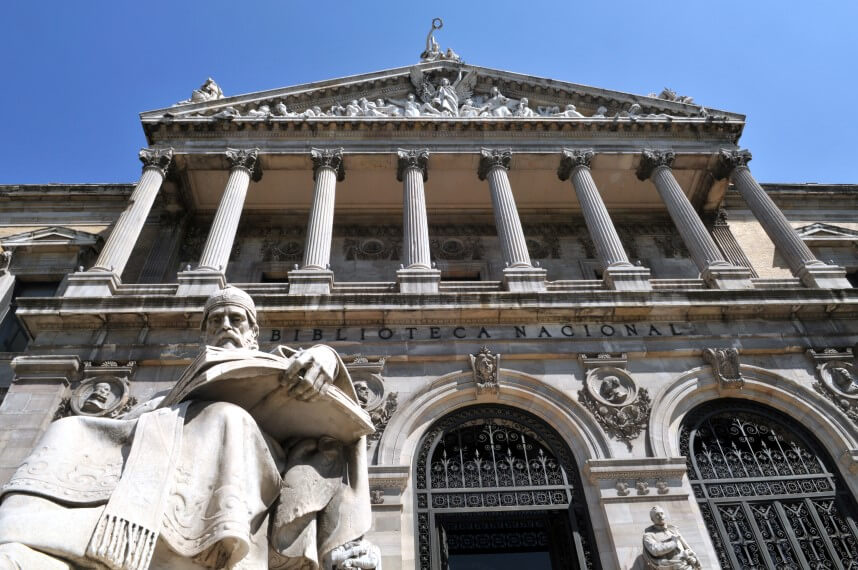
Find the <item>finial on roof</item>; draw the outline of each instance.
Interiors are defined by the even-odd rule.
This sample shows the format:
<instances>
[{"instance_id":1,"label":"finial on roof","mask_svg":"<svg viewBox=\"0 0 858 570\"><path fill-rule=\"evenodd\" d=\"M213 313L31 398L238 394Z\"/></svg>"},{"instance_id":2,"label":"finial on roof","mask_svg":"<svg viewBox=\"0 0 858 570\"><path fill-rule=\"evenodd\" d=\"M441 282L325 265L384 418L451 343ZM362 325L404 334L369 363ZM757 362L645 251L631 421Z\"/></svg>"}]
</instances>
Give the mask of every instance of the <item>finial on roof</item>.
<instances>
[{"instance_id":1,"label":"finial on roof","mask_svg":"<svg viewBox=\"0 0 858 570\"><path fill-rule=\"evenodd\" d=\"M446 52L441 50L440 46L434 36L434 32L443 28L443 22L441 18L434 18L431 23L431 27L426 40L426 49L420 54L420 62L430 62L442 60L451 61L462 63L462 58L451 49L453 48L448 48Z\"/></svg>"}]
</instances>

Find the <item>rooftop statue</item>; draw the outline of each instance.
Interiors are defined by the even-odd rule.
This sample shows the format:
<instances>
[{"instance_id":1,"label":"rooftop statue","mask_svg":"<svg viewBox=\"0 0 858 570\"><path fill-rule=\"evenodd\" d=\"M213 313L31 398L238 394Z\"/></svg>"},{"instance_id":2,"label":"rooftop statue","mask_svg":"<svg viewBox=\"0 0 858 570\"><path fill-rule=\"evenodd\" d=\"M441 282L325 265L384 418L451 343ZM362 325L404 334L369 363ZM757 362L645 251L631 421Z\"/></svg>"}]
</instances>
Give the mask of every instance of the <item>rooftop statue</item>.
<instances>
[{"instance_id":1,"label":"rooftop statue","mask_svg":"<svg viewBox=\"0 0 858 570\"><path fill-rule=\"evenodd\" d=\"M193 90L191 97L189 99L178 102L177 104L184 104L197 103L221 99L225 96L224 95L221 89L215 81L210 77L197 89Z\"/></svg>"},{"instance_id":2,"label":"rooftop statue","mask_svg":"<svg viewBox=\"0 0 858 570\"><path fill-rule=\"evenodd\" d=\"M121 419L75 416L56 421L0 493L0 567L70 570L80 566L117 570L230 568L235 569L303 569L380 568L379 550L362 538L371 522L365 436L373 431L371 420L361 408L348 371L334 350L321 344L302 351L280 346L271 353L259 352L256 307L248 294L229 286L209 298L204 307L202 352L168 393L138 406Z\"/></svg>"},{"instance_id":3,"label":"rooftop statue","mask_svg":"<svg viewBox=\"0 0 858 570\"><path fill-rule=\"evenodd\" d=\"M643 537L644 558L649 569L668 570L701 570L701 565L696 555L686 542L675 526L667 524L665 511L659 506L654 506L650 512L650 517L653 524L645 529Z\"/></svg>"},{"instance_id":4,"label":"rooftop statue","mask_svg":"<svg viewBox=\"0 0 858 570\"><path fill-rule=\"evenodd\" d=\"M461 57L450 48L443 52L439 44L435 38L434 31L439 30L443 27L443 21L439 18L434 18L431 23L431 27L426 39L426 49L420 54L420 62L430 62L442 60L458 62L462 62Z\"/></svg>"}]
</instances>

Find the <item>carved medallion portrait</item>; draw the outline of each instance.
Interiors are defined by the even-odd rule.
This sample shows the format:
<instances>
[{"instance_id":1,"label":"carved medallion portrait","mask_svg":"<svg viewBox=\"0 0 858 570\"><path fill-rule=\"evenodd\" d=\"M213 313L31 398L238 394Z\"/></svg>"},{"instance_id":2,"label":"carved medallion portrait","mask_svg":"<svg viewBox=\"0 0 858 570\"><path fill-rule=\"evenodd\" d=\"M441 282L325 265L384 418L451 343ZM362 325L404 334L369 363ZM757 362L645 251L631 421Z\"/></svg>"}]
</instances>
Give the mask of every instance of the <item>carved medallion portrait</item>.
<instances>
[{"instance_id":1,"label":"carved medallion portrait","mask_svg":"<svg viewBox=\"0 0 858 570\"><path fill-rule=\"evenodd\" d=\"M116 376L99 375L85 380L74 390L69 402L72 412L76 415L103 417L114 417L124 410L129 401L129 385L127 379Z\"/></svg>"},{"instance_id":2,"label":"carved medallion portrait","mask_svg":"<svg viewBox=\"0 0 858 570\"><path fill-rule=\"evenodd\" d=\"M830 361L819 367L819 375L826 388L838 396L844 398L856 401L852 403L858 403L858 377L854 366L851 362L837 361Z\"/></svg>"},{"instance_id":3,"label":"carved medallion portrait","mask_svg":"<svg viewBox=\"0 0 858 570\"><path fill-rule=\"evenodd\" d=\"M590 370L587 375L586 384L590 395L601 404L611 406L623 406L635 400L636 396L636 386L634 381L628 373L622 369L610 366L605 366Z\"/></svg>"}]
</instances>

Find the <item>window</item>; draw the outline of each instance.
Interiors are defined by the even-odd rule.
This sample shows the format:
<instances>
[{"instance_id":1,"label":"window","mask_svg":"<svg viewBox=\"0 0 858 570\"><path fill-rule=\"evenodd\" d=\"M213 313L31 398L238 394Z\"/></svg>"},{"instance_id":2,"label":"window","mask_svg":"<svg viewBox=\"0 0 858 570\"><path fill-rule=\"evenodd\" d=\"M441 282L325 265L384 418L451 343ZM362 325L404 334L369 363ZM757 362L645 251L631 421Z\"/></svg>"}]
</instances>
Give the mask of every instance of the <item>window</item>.
<instances>
[{"instance_id":1,"label":"window","mask_svg":"<svg viewBox=\"0 0 858 570\"><path fill-rule=\"evenodd\" d=\"M542 421L520 410L502 406L475 406L462 409L439 420L422 440L416 461L416 488L419 570L463 570L521 568L541 570L599 568L593 538L574 459L557 434Z\"/></svg>"},{"instance_id":2,"label":"window","mask_svg":"<svg viewBox=\"0 0 858 570\"><path fill-rule=\"evenodd\" d=\"M854 501L826 455L815 440L795 421L762 406L728 400L705 405L688 414L680 432L680 450L687 457L689 478L722 567L726 569L814 569L819 568L858 569L858 529L854 518L855 508Z\"/></svg>"}]
</instances>

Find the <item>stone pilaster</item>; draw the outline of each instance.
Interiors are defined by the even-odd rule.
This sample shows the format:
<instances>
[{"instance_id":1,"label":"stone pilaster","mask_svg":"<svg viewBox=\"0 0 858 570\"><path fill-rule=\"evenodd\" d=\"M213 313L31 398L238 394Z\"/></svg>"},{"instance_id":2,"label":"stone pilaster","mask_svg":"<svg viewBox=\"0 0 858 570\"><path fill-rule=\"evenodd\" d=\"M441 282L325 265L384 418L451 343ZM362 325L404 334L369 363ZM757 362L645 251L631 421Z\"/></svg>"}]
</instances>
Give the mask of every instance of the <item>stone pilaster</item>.
<instances>
[{"instance_id":1,"label":"stone pilaster","mask_svg":"<svg viewBox=\"0 0 858 570\"><path fill-rule=\"evenodd\" d=\"M545 289L545 271L532 267L523 231L507 173L511 160L511 149L482 149L478 173L479 179L488 181L497 231L506 266L504 273L504 282L510 291L531 291Z\"/></svg>"},{"instance_id":2,"label":"stone pilaster","mask_svg":"<svg viewBox=\"0 0 858 570\"><path fill-rule=\"evenodd\" d=\"M715 174L717 178L729 177L758 221L783 257L793 273L797 277L808 287L821 288L852 288L845 276L845 269L838 266L828 265L817 259L791 226L782 212L753 177L747 165L752 157L748 150L730 150L722 149L719 155L719 165Z\"/></svg>"},{"instance_id":3,"label":"stone pilaster","mask_svg":"<svg viewBox=\"0 0 858 570\"><path fill-rule=\"evenodd\" d=\"M229 177L206 241L197 270L181 272L178 277L179 285L178 295L209 294L225 285L225 273L235 238L250 182L260 180L262 175L258 157L258 149L226 149L226 158L230 166Z\"/></svg>"},{"instance_id":4,"label":"stone pilaster","mask_svg":"<svg viewBox=\"0 0 858 570\"><path fill-rule=\"evenodd\" d=\"M634 266L630 263L613 223L593 179L589 166L595 153L591 149L577 150L564 149L558 171L558 177L562 180L571 179L577 197L590 235L593 240L603 271L605 282L608 287L618 290L650 290L649 269Z\"/></svg>"},{"instance_id":5,"label":"stone pilaster","mask_svg":"<svg viewBox=\"0 0 858 570\"><path fill-rule=\"evenodd\" d=\"M173 148L154 149L144 148L138 153L143 166L142 174L130 198L128 205L118 219L95 264L88 272L70 275L64 296L71 297L100 296L111 295L121 281L121 276L153 205L173 158Z\"/></svg>"},{"instance_id":6,"label":"stone pilaster","mask_svg":"<svg viewBox=\"0 0 858 570\"><path fill-rule=\"evenodd\" d=\"M671 168L675 155L670 151L644 150L637 172L639 180L651 179L667 208L672 220L689 251L703 278L712 286L725 289L751 289L750 272L747 268L732 266L723 256L694 208L673 175Z\"/></svg>"},{"instance_id":7,"label":"stone pilaster","mask_svg":"<svg viewBox=\"0 0 858 570\"><path fill-rule=\"evenodd\" d=\"M399 149L398 154L397 181L403 182L403 248L404 268L397 272L400 292L409 293L437 292L440 279L440 271L431 268L428 226L425 198L424 182L428 180L428 163L429 153L427 149L415 149L409 150Z\"/></svg>"},{"instance_id":8,"label":"stone pilaster","mask_svg":"<svg viewBox=\"0 0 858 570\"><path fill-rule=\"evenodd\" d=\"M333 274L329 268L332 237L336 182L344 179L343 149L315 149L310 150L314 169L314 191L307 231L302 269L289 272L289 294L329 294L333 283Z\"/></svg>"},{"instance_id":9,"label":"stone pilaster","mask_svg":"<svg viewBox=\"0 0 858 570\"><path fill-rule=\"evenodd\" d=\"M22 460L28 455L53 420L56 411L64 398L68 396L70 383L77 378L81 363L76 355L58 355L42 356L17 356L11 364L15 374L12 384L0 408L0 484L6 483Z\"/></svg>"}]
</instances>

